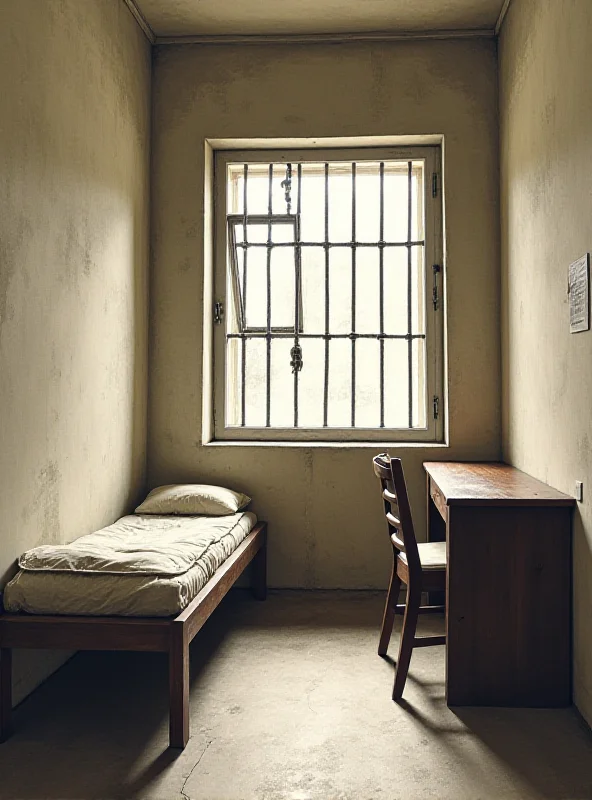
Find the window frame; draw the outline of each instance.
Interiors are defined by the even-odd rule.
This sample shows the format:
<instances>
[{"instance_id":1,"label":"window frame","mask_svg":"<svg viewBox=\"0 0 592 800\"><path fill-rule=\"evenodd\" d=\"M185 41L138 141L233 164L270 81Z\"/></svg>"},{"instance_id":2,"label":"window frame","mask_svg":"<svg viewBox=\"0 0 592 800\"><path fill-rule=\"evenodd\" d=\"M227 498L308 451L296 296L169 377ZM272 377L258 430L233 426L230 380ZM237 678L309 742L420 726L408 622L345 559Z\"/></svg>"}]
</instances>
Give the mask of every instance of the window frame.
<instances>
[{"instance_id":1,"label":"window frame","mask_svg":"<svg viewBox=\"0 0 592 800\"><path fill-rule=\"evenodd\" d=\"M213 324L212 371L212 440L221 442L336 443L356 443L389 442L406 444L443 443L445 431L444 376L444 283L441 171L441 147L437 145L404 145L389 147L335 147L319 149L277 149L215 150L214 155L214 172L213 199L214 203L213 302L223 304L224 317L221 324ZM377 162L393 160L424 161L425 246L424 251L424 310L426 342L426 428L358 427L294 428L225 426L226 378L226 314L230 312L226 294L234 289L227 284L229 249L227 222L227 166L234 163L275 163L365 161ZM437 309L433 303L433 286L437 289ZM433 192L433 179L439 188ZM433 271L433 265L438 265L438 271Z\"/></svg>"}]
</instances>

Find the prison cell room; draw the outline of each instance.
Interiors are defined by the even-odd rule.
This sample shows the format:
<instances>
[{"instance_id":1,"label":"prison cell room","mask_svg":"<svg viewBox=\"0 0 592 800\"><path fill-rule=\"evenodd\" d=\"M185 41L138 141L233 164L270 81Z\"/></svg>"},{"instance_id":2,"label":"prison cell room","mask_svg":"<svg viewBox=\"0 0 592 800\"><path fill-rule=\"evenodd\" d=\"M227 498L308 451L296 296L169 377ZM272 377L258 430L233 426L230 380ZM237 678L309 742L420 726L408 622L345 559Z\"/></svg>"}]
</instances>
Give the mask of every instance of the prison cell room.
<instances>
[{"instance_id":1,"label":"prison cell room","mask_svg":"<svg viewBox=\"0 0 592 800\"><path fill-rule=\"evenodd\" d=\"M0 511L0 800L140 798L166 800L587 800L592 797L592 597L590 252L592 236L587 164L592 154L592 89L587 78L592 12L590 0L390 0L295 0L291 3L202 0L3 0L0 4L2 122L0 126Z\"/></svg>"}]
</instances>

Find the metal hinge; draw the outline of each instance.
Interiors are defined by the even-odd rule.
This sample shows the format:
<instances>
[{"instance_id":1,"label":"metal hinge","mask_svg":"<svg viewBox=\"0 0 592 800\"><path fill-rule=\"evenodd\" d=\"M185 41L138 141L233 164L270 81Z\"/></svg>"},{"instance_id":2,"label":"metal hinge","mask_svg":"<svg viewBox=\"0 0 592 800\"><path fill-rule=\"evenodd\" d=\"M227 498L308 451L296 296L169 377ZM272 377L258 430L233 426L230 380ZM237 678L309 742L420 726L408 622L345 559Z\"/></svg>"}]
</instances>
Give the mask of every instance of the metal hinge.
<instances>
[{"instance_id":1,"label":"metal hinge","mask_svg":"<svg viewBox=\"0 0 592 800\"><path fill-rule=\"evenodd\" d=\"M439 416L439 397L434 395L433 400L433 416L435 420L437 420Z\"/></svg>"},{"instance_id":2,"label":"metal hinge","mask_svg":"<svg viewBox=\"0 0 592 800\"><path fill-rule=\"evenodd\" d=\"M216 302L214 305L214 315L213 319L215 324L221 324L223 320L224 312L224 308L222 302Z\"/></svg>"},{"instance_id":3,"label":"metal hinge","mask_svg":"<svg viewBox=\"0 0 592 800\"><path fill-rule=\"evenodd\" d=\"M438 275L441 271L441 267L437 264L432 265L433 275L433 281L432 298L433 306L434 310L437 310L439 306L439 292L437 278Z\"/></svg>"},{"instance_id":4,"label":"metal hinge","mask_svg":"<svg viewBox=\"0 0 592 800\"><path fill-rule=\"evenodd\" d=\"M435 198L438 196L438 175L435 171L432 175L432 197Z\"/></svg>"}]
</instances>

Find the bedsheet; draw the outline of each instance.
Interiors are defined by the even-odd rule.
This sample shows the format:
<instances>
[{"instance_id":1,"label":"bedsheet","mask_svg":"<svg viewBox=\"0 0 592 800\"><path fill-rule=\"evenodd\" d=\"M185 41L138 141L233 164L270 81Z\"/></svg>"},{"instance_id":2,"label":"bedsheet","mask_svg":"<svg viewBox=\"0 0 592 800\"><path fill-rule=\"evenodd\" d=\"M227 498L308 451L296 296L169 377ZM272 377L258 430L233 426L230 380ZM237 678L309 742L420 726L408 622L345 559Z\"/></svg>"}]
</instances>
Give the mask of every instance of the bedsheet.
<instances>
[{"instance_id":1,"label":"bedsheet","mask_svg":"<svg viewBox=\"0 0 592 800\"><path fill-rule=\"evenodd\" d=\"M155 616L162 617L177 614L191 602L217 569L244 540L257 521L253 512L241 512L225 517L180 517L149 515L132 515L124 517L113 525L77 540L66 546L45 546L28 552L19 559L20 571L5 587L3 600L6 611L37 614Z\"/></svg>"}]
</instances>

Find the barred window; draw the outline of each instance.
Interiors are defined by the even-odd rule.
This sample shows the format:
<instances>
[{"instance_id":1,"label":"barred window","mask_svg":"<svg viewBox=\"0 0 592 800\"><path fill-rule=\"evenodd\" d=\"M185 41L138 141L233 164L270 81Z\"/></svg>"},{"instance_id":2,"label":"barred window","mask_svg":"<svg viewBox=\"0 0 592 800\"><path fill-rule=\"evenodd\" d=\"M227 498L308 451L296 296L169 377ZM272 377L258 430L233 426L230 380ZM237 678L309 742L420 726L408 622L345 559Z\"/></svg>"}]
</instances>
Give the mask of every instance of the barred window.
<instances>
[{"instance_id":1,"label":"barred window","mask_svg":"<svg viewBox=\"0 0 592 800\"><path fill-rule=\"evenodd\" d=\"M216 223L214 431L217 439L439 441L442 435L442 318L441 221L438 179L438 147L412 147L383 150L217 152L216 157Z\"/></svg>"}]
</instances>

